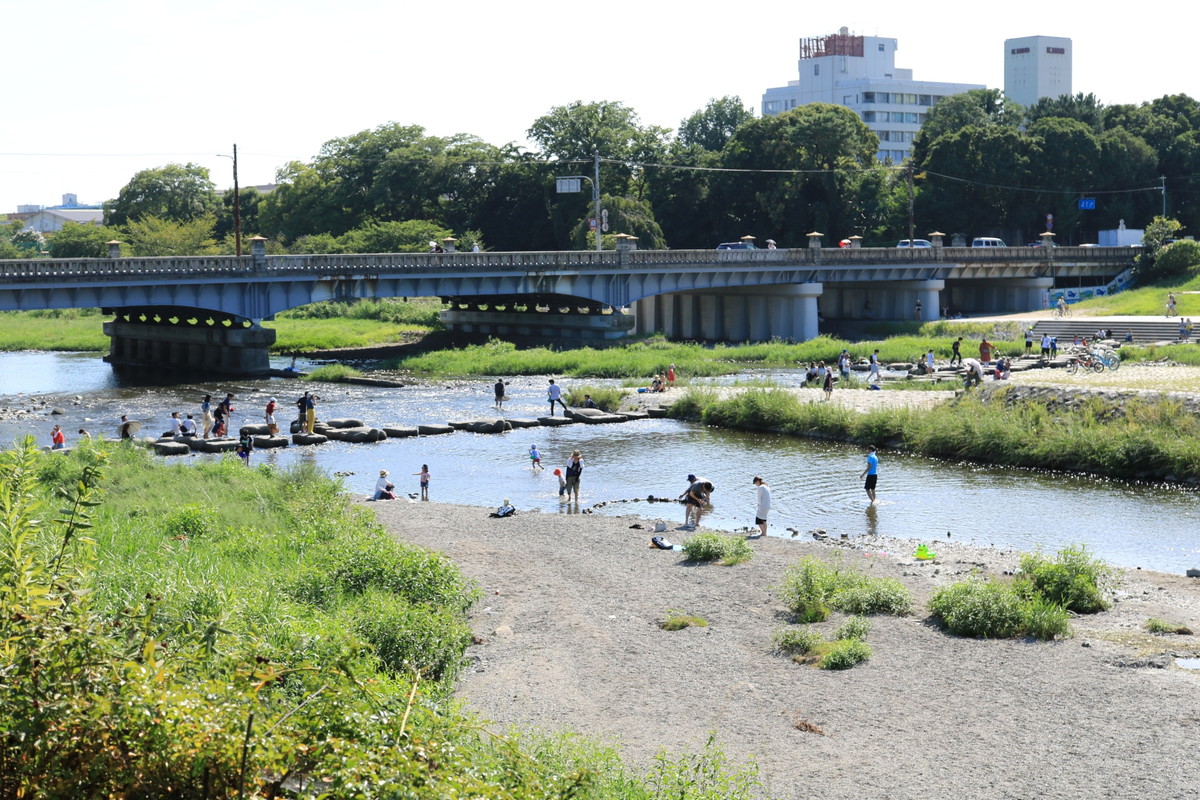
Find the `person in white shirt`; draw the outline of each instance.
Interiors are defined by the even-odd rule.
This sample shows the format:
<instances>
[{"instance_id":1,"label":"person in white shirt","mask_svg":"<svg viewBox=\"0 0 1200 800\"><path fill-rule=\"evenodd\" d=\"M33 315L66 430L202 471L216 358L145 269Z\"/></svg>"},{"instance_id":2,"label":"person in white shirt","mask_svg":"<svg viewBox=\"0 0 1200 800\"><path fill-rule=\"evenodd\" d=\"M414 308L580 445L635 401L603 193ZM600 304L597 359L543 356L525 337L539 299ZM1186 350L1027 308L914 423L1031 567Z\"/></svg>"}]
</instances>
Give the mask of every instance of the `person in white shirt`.
<instances>
[{"instance_id":1,"label":"person in white shirt","mask_svg":"<svg viewBox=\"0 0 1200 800\"><path fill-rule=\"evenodd\" d=\"M191 414L189 414L181 424L180 429L180 435L187 437L195 437L197 433L197 426Z\"/></svg>"},{"instance_id":2,"label":"person in white shirt","mask_svg":"<svg viewBox=\"0 0 1200 800\"><path fill-rule=\"evenodd\" d=\"M759 528L760 532L757 534L752 534L751 538L765 537L767 534L767 518L771 504L771 497L770 488L761 477L755 476L753 482L757 489L757 502L755 523Z\"/></svg>"}]
</instances>

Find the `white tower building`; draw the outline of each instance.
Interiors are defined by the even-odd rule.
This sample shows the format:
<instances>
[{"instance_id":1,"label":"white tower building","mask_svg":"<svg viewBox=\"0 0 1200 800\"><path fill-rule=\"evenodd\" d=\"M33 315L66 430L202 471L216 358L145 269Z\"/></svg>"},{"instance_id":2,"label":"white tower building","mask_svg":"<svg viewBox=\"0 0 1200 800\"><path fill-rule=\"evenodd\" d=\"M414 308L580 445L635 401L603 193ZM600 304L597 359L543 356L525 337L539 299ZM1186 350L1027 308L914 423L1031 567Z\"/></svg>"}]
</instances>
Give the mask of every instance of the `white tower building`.
<instances>
[{"instance_id":1,"label":"white tower building","mask_svg":"<svg viewBox=\"0 0 1200 800\"><path fill-rule=\"evenodd\" d=\"M1072 43L1070 38L1042 36L1031 36L1005 40L1004 71L1004 93L1010 99L1026 107L1034 105L1042 97L1054 98L1072 94Z\"/></svg>"},{"instance_id":2,"label":"white tower building","mask_svg":"<svg viewBox=\"0 0 1200 800\"><path fill-rule=\"evenodd\" d=\"M801 105L818 102L842 105L855 111L880 140L879 159L901 163L909 154L913 137L923 122L928 109L944 97L986 87L981 85L912 80L912 70L894 67L897 39L851 35L844 26L837 34L800 40L799 78L786 86L767 89L762 98L762 114L766 116L781 113Z\"/></svg>"}]
</instances>

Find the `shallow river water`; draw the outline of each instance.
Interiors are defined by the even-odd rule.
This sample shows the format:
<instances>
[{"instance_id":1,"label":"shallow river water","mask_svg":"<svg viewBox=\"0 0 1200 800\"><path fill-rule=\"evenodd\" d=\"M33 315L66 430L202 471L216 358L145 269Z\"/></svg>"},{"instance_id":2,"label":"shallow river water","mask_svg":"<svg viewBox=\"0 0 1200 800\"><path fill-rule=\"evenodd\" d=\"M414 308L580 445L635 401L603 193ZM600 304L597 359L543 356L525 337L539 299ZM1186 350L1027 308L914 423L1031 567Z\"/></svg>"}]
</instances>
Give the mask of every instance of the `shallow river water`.
<instances>
[{"instance_id":1,"label":"shallow river water","mask_svg":"<svg viewBox=\"0 0 1200 800\"><path fill-rule=\"evenodd\" d=\"M495 507L508 497L522 512L571 513L605 503L596 513L629 513L668 521L670 538L681 539L682 506L644 501L647 496L674 497L684 490L688 472L706 476L715 483L714 509L704 524L731 531L754 523L754 475L762 475L772 487L771 534L785 536L822 527L833 537L891 536L934 542L947 538L1008 549L1055 549L1081 541L1110 563L1176 572L1200 565L1200 493L1190 489L939 461L883 451L876 507L869 506L859 478L865 459L861 448L769 434L728 431L667 420L646 420L612 425L522 429L499 435L459 433L366 444L339 443L254 452L253 462L284 466L308 460L331 473L340 473L349 492L369 493L381 469L388 469L402 497L419 489L414 473L429 464L432 500ZM0 353L0 408L27 407L32 397L66 413L50 417L49 408L24 421L0 411L0 443L31 432L47 445L52 424L62 424L70 443L81 426L98 435L113 435L121 413L145 422L144 435L167 430L170 410L197 414L201 395L234 391L237 425L262 421L262 409L270 395L281 401L281 424L292 417L295 399L308 387L320 395L319 418L357 417L372 425L433 423L494 416L491 380L440 380L392 389L274 379L205 384L146 385L118 377L94 354ZM531 417L545 414L545 377L511 378L504 416ZM577 448L585 460L580 506L559 506L554 470ZM533 471L526 452L533 443L541 449L545 471ZM786 372L770 376L783 384L796 379ZM168 458L175 464L214 456Z\"/></svg>"}]
</instances>

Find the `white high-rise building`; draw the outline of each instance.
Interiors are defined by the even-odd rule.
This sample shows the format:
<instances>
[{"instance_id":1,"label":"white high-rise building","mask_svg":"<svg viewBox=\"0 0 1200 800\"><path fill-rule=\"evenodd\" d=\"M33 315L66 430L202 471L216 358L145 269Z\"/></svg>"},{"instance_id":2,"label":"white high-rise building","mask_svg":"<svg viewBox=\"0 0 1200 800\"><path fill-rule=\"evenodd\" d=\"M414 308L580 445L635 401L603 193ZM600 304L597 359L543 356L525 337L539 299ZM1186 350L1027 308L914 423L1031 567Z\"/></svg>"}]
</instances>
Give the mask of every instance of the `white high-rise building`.
<instances>
[{"instance_id":1,"label":"white high-rise building","mask_svg":"<svg viewBox=\"0 0 1200 800\"><path fill-rule=\"evenodd\" d=\"M1004 69L1004 93L1010 99L1026 107L1034 105L1042 97L1054 98L1072 94L1072 43L1070 38L1042 36L1031 36L1005 40Z\"/></svg>"},{"instance_id":2,"label":"white high-rise building","mask_svg":"<svg viewBox=\"0 0 1200 800\"><path fill-rule=\"evenodd\" d=\"M880 139L879 159L899 163L909 156L913 137L923 122L928 109L944 97L986 87L981 85L913 80L911 70L894 67L897 39L851 35L846 27L836 34L800 40L799 78L786 86L767 89L762 98L762 115L767 116L781 113L801 105L818 102L837 104L853 109Z\"/></svg>"}]
</instances>

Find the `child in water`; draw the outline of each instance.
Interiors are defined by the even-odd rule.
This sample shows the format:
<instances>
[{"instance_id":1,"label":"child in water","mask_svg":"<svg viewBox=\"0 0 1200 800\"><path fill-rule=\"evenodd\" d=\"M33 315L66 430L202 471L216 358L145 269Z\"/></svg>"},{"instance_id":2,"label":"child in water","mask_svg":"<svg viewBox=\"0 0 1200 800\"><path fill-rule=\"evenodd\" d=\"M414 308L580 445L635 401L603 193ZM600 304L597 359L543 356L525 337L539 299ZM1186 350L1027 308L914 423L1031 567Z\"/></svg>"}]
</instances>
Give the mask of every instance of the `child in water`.
<instances>
[{"instance_id":1,"label":"child in water","mask_svg":"<svg viewBox=\"0 0 1200 800\"><path fill-rule=\"evenodd\" d=\"M561 469L556 468L553 473L558 479L559 483L559 487L558 491L560 504L564 504L567 502L566 487L566 480Z\"/></svg>"},{"instance_id":2,"label":"child in water","mask_svg":"<svg viewBox=\"0 0 1200 800\"><path fill-rule=\"evenodd\" d=\"M535 443L529 450L529 456L533 468L538 469L542 468L540 461L540 453Z\"/></svg>"},{"instance_id":3,"label":"child in water","mask_svg":"<svg viewBox=\"0 0 1200 800\"><path fill-rule=\"evenodd\" d=\"M430 474L428 469L428 465L423 464L420 472L412 474L419 476L421 495L421 501L428 501L428 490L430 478Z\"/></svg>"}]
</instances>

